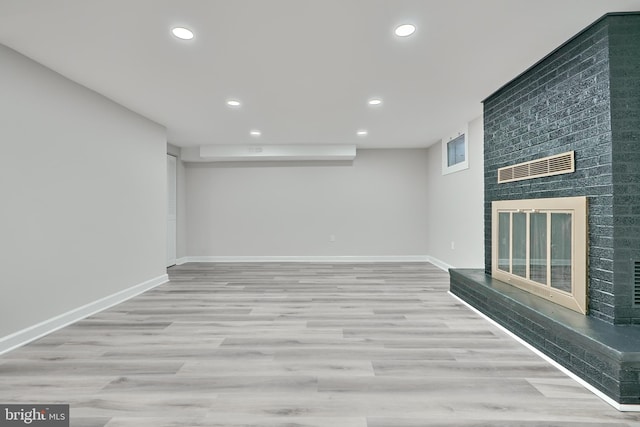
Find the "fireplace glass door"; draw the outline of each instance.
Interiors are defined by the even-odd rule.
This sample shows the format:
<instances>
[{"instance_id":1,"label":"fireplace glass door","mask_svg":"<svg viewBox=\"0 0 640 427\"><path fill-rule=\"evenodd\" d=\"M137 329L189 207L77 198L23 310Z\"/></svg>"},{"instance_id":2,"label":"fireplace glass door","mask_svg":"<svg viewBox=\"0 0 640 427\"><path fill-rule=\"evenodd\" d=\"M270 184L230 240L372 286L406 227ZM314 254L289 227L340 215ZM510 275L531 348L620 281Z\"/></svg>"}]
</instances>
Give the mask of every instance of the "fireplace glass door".
<instances>
[{"instance_id":1,"label":"fireplace glass door","mask_svg":"<svg viewBox=\"0 0 640 427\"><path fill-rule=\"evenodd\" d=\"M493 202L493 276L528 291L586 314L586 197L557 199L539 199Z\"/></svg>"}]
</instances>

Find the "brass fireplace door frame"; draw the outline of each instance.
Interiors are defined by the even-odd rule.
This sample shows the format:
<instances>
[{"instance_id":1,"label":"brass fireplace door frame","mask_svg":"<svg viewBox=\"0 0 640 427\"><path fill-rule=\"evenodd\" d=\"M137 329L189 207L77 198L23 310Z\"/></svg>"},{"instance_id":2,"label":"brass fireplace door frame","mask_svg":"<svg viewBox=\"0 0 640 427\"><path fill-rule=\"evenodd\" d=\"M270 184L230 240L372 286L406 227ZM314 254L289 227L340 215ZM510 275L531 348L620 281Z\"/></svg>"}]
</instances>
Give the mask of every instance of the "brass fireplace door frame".
<instances>
[{"instance_id":1,"label":"brass fireplace door frame","mask_svg":"<svg viewBox=\"0 0 640 427\"><path fill-rule=\"evenodd\" d=\"M583 314L588 314L587 276L588 251L587 242L587 197L566 197L557 198L496 201L492 202L492 276L496 279L510 284L526 291ZM571 251L571 293L551 287L551 274L546 275L547 284L542 284L530 279L530 235L531 227L530 223L531 213L548 213L571 213L571 234L572 238ZM526 213L526 277L522 277L512 273L513 269L513 214L509 215L509 273L498 268L499 240L499 214L502 213ZM547 247L547 269L551 268L551 239L550 231L546 233ZM552 215L547 215L548 223Z\"/></svg>"}]
</instances>

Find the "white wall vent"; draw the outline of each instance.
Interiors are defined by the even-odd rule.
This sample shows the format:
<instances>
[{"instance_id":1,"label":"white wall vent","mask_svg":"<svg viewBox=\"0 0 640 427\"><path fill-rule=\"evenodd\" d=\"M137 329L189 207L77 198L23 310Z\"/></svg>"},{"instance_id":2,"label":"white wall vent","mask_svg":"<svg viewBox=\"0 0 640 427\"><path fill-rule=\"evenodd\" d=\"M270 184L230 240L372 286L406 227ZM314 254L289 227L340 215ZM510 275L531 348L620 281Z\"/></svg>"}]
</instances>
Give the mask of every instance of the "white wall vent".
<instances>
[{"instance_id":1,"label":"white wall vent","mask_svg":"<svg viewBox=\"0 0 640 427\"><path fill-rule=\"evenodd\" d=\"M503 183L548 176L550 176L575 172L575 164L574 151L564 153L513 165L498 169L498 183Z\"/></svg>"},{"instance_id":2,"label":"white wall vent","mask_svg":"<svg viewBox=\"0 0 640 427\"><path fill-rule=\"evenodd\" d=\"M640 262L635 260L634 264L633 285L634 294L633 297L633 305L640 308Z\"/></svg>"}]
</instances>

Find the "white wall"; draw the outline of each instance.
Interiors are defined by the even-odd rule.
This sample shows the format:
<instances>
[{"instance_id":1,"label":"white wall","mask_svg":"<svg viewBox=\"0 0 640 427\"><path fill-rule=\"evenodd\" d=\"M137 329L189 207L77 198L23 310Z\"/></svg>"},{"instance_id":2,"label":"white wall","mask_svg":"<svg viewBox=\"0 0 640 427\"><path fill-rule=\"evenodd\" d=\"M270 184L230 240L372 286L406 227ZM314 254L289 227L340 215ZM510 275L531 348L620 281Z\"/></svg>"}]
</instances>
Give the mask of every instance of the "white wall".
<instances>
[{"instance_id":1,"label":"white wall","mask_svg":"<svg viewBox=\"0 0 640 427\"><path fill-rule=\"evenodd\" d=\"M0 192L2 199L0 213L0 256L3 268L0 284L0 338L109 295L165 274L166 168L166 138L164 128L49 70L0 44Z\"/></svg>"},{"instance_id":2,"label":"white wall","mask_svg":"<svg viewBox=\"0 0 640 427\"><path fill-rule=\"evenodd\" d=\"M483 124L481 116L468 124L469 169L442 176L442 150L440 142L428 148L428 167L427 190L429 199L428 214L428 254L450 266L461 268L484 268L484 195ZM453 241L455 249L450 248Z\"/></svg>"},{"instance_id":3,"label":"white wall","mask_svg":"<svg viewBox=\"0 0 640 427\"><path fill-rule=\"evenodd\" d=\"M359 150L353 164L341 165L245 165L187 164L187 251L189 256L408 256L427 255L427 149L412 149L408 150ZM330 235L335 235L335 242L330 242Z\"/></svg>"}]
</instances>

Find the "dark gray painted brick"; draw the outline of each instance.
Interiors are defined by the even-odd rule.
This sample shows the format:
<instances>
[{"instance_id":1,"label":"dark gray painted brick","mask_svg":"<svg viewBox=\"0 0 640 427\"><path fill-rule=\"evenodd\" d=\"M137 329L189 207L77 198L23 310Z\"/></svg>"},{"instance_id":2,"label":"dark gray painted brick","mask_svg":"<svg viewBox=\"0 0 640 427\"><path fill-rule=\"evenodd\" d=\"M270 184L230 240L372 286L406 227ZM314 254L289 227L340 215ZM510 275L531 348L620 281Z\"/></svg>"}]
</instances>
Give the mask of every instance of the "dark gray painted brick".
<instances>
[{"instance_id":1,"label":"dark gray painted brick","mask_svg":"<svg viewBox=\"0 0 640 427\"><path fill-rule=\"evenodd\" d=\"M620 403L640 404L640 321L640 307L633 306L633 263L640 260L640 13L606 15L484 101L485 151L485 272L469 270L451 270L451 291ZM587 195L589 212L589 316L583 316L490 278L491 266L491 201ZM497 185L497 168L565 152L575 150L576 172L571 174Z\"/></svg>"},{"instance_id":2,"label":"dark gray painted brick","mask_svg":"<svg viewBox=\"0 0 640 427\"><path fill-rule=\"evenodd\" d=\"M612 323L635 323L640 316L640 307L633 307L628 271L632 259L640 259L640 83L640 14L608 14L484 101L485 145L485 270L491 274L491 202L495 200L580 196L589 196L589 310L591 316ZM565 152L575 150L576 173L502 184L497 184L497 168Z\"/></svg>"}]
</instances>

